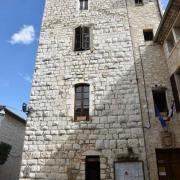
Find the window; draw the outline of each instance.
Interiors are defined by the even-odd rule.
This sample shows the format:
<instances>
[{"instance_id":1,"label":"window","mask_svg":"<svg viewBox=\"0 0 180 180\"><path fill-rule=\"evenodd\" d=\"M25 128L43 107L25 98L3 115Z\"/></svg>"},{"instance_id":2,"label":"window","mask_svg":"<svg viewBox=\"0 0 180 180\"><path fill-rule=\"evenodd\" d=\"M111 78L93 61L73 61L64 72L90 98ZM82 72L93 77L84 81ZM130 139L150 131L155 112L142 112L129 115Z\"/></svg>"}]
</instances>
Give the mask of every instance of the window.
<instances>
[{"instance_id":1,"label":"window","mask_svg":"<svg viewBox=\"0 0 180 180\"><path fill-rule=\"evenodd\" d=\"M166 40L168 51L170 54L175 45L175 42L174 37L172 32L170 32L170 33Z\"/></svg>"},{"instance_id":2,"label":"window","mask_svg":"<svg viewBox=\"0 0 180 180\"><path fill-rule=\"evenodd\" d=\"M87 156L86 159L86 164L85 168L86 174L86 178L84 179L89 180L93 180L91 179L96 180L100 180L100 160L99 156Z\"/></svg>"},{"instance_id":3,"label":"window","mask_svg":"<svg viewBox=\"0 0 180 180\"><path fill-rule=\"evenodd\" d=\"M88 0L80 0L80 10L88 10Z\"/></svg>"},{"instance_id":4,"label":"window","mask_svg":"<svg viewBox=\"0 0 180 180\"><path fill-rule=\"evenodd\" d=\"M78 27L75 30L75 51L86 50L90 49L90 32L89 27L80 27L82 26Z\"/></svg>"},{"instance_id":5,"label":"window","mask_svg":"<svg viewBox=\"0 0 180 180\"><path fill-rule=\"evenodd\" d=\"M176 111L179 112L180 112L180 101L178 91L177 83L176 82L176 78L174 74L170 77L171 87L172 85L172 90L174 98L175 105L176 107ZM180 74L177 74L177 80L178 78L180 83Z\"/></svg>"},{"instance_id":6,"label":"window","mask_svg":"<svg viewBox=\"0 0 180 180\"><path fill-rule=\"evenodd\" d=\"M74 109L75 115L75 121L84 121L89 120L89 84L77 84L75 87L75 111Z\"/></svg>"},{"instance_id":7,"label":"window","mask_svg":"<svg viewBox=\"0 0 180 180\"><path fill-rule=\"evenodd\" d=\"M157 107L159 111L161 114L161 115L166 116L167 116L168 112L167 103L166 98L165 89L156 89L158 90L153 90L153 97L154 103L154 107ZM157 113L155 111L155 113L157 117Z\"/></svg>"},{"instance_id":8,"label":"window","mask_svg":"<svg viewBox=\"0 0 180 180\"><path fill-rule=\"evenodd\" d=\"M141 0L135 0L135 4L138 5L143 5L143 1Z\"/></svg>"},{"instance_id":9,"label":"window","mask_svg":"<svg viewBox=\"0 0 180 180\"><path fill-rule=\"evenodd\" d=\"M153 30L151 29L149 30L143 30L144 38L145 41L152 41L153 39Z\"/></svg>"}]
</instances>

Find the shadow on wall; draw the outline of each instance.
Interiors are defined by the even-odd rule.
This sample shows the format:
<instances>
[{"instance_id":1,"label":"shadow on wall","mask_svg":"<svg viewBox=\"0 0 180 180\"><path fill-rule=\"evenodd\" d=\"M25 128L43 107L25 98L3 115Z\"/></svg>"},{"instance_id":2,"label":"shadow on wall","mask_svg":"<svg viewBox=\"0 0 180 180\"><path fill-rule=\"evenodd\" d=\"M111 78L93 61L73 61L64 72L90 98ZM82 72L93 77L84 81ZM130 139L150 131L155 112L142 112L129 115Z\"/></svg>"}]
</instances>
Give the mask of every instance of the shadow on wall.
<instances>
[{"instance_id":1,"label":"shadow on wall","mask_svg":"<svg viewBox=\"0 0 180 180\"><path fill-rule=\"evenodd\" d=\"M56 179L69 180L84 179L85 175L85 159L87 155L100 155L101 167L101 179L113 179L114 170L113 165L114 161L127 155L129 147L132 147L133 152L138 155L138 159L144 161L145 157L144 144L138 92L134 65L131 58L125 60L127 61L115 62L114 65L104 64L97 64L99 70L103 66L104 70L101 74L97 74L97 76L89 80L91 86L95 86L95 91L90 93L90 95L94 93L94 108L90 113L91 117L91 121L72 122L72 117L62 113L60 113L56 116L51 116L50 111L48 115L43 112L32 112L27 125L27 133L22 164L22 170L21 177L32 179ZM69 84L64 89L73 88ZM103 82L96 85L96 81ZM35 128L35 123L40 125ZM65 89L63 93L68 93Z\"/></svg>"},{"instance_id":2,"label":"shadow on wall","mask_svg":"<svg viewBox=\"0 0 180 180\"><path fill-rule=\"evenodd\" d=\"M143 112L143 116L148 112L145 110L149 110L149 118L151 125L151 129L145 129L145 138L147 147L146 151L147 155L147 159L149 163L150 179L156 179L158 176L157 172L158 172L157 168L156 153L155 149L169 148L173 148L175 147L175 139L178 144L177 139L180 135L179 130L180 122L176 120L178 117L176 113L174 113L173 120L168 123L169 128L167 133L166 131L166 138L168 134L169 138L164 139L165 132L160 123L158 117L155 116L154 102L153 99L152 90L165 89L165 98L167 102L168 109L170 110L172 103L173 99L171 87L170 82L170 77L167 62L162 46L157 44L152 44L154 45L141 46L140 49L142 60L146 90L148 107L149 109L145 108L145 97L141 99L142 107L144 108L142 112ZM143 122L147 124L147 118L143 118ZM142 89L142 84L141 85L140 93L143 93L144 89ZM142 83L142 79L138 82ZM178 147L177 143L176 147ZM176 135L176 140L175 138Z\"/></svg>"}]
</instances>

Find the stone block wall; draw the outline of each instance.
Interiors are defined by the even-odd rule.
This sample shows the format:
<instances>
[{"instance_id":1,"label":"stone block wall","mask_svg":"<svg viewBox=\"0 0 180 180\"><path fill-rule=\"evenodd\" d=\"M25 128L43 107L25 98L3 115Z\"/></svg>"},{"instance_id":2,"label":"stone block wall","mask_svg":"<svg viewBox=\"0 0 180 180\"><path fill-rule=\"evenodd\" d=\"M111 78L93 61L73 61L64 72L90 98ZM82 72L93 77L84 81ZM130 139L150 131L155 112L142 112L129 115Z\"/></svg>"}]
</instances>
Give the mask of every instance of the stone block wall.
<instances>
[{"instance_id":1,"label":"stone block wall","mask_svg":"<svg viewBox=\"0 0 180 180\"><path fill-rule=\"evenodd\" d=\"M107 0L89 1L89 10L85 11L79 11L79 0L66 1L62 0L47 0L36 62L31 98L30 103L31 112L28 119L21 172L21 179L42 179L81 180L85 179L85 156L96 155L100 156L101 180L110 180L114 179L114 162L128 153L128 149L132 148L134 154L138 155L138 160L145 161L144 137L142 126L140 105L136 75L134 63L133 50L126 4L124 0L119 1ZM74 87L76 83L89 83L90 87L90 121L74 122ZM91 29L91 46L90 50L84 51L74 51L74 29L81 25L89 26ZM24 172L29 167L29 174L26 176Z\"/></svg>"},{"instance_id":2,"label":"stone block wall","mask_svg":"<svg viewBox=\"0 0 180 180\"><path fill-rule=\"evenodd\" d=\"M164 50L162 46L151 41L145 41L143 34L143 29L153 29L153 33L155 34L159 25L161 19L160 16L158 5L156 1L145 1L142 6L134 6L132 1L128 0L128 8L129 18L131 29L131 33L133 42L133 46L135 61L135 65L137 74L140 99L141 105L141 109L143 121L143 127L145 135L145 142L147 159L148 165L149 176L151 180L158 180L158 174L156 156L156 149L169 148L179 148L179 124L177 114L174 115L173 120L169 122L169 129L168 131L172 133L173 141L173 145L168 147L163 145L162 135L164 131L157 117L155 117L155 112L152 92L153 88L163 87L166 88L166 96L168 107L169 109L173 100L171 87L169 79L170 76L167 62ZM170 69L173 67L171 65Z\"/></svg>"}]
</instances>

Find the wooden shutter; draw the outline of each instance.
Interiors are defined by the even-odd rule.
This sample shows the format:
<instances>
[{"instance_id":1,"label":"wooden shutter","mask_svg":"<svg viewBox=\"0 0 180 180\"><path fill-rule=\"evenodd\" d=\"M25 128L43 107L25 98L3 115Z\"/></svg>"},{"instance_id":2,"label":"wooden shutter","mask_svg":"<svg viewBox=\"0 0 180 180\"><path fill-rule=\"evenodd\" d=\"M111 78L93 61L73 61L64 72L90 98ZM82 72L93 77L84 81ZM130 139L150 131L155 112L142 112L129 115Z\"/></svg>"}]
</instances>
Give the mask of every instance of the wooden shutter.
<instances>
[{"instance_id":1,"label":"wooden shutter","mask_svg":"<svg viewBox=\"0 0 180 180\"><path fill-rule=\"evenodd\" d=\"M75 87L75 110L74 108L75 121L79 121L88 120L89 118L89 84L77 84Z\"/></svg>"},{"instance_id":2,"label":"wooden shutter","mask_svg":"<svg viewBox=\"0 0 180 180\"><path fill-rule=\"evenodd\" d=\"M84 2L83 4L83 0L80 0L80 10L81 10L85 9L83 7Z\"/></svg>"},{"instance_id":3,"label":"wooden shutter","mask_svg":"<svg viewBox=\"0 0 180 180\"><path fill-rule=\"evenodd\" d=\"M170 77L171 87L172 85L172 90L174 98L176 109L177 112L180 112L180 103L178 91L175 78L174 74Z\"/></svg>"},{"instance_id":4,"label":"wooden shutter","mask_svg":"<svg viewBox=\"0 0 180 180\"><path fill-rule=\"evenodd\" d=\"M88 84L84 84L82 88L82 115L86 117L86 120L90 119L89 118L89 85Z\"/></svg>"},{"instance_id":5,"label":"wooden shutter","mask_svg":"<svg viewBox=\"0 0 180 180\"><path fill-rule=\"evenodd\" d=\"M83 28L79 27L75 29L75 50L81 50L81 39L82 29Z\"/></svg>"},{"instance_id":6,"label":"wooden shutter","mask_svg":"<svg viewBox=\"0 0 180 180\"><path fill-rule=\"evenodd\" d=\"M90 34L89 27L83 27L82 32L82 49L86 50L90 48Z\"/></svg>"},{"instance_id":7,"label":"wooden shutter","mask_svg":"<svg viewBox=\"0 0 180 180\"><path fill-rule=\"evenodd\" d=\"M84 3L85 3L84 8L86 10L88 10L88 0L85 0Z\"/></svg>"}]
</instances>

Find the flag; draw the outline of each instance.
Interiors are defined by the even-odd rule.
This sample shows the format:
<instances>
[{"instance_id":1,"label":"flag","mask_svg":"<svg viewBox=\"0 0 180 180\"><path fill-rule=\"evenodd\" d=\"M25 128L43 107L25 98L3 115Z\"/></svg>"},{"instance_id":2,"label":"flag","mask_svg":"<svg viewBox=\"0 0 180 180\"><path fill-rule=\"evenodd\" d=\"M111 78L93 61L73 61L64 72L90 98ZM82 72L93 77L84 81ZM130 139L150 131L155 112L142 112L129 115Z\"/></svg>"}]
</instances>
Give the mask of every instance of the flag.
<instances>
[{"instance_id":1,"label":"flag","mask_svg":"<svg viewBox=\"0 0 180 180\"><path fill-rule=\"evenodd\" d=\"M157 115L162 127L165 128L167 128L167 124L163 117L161 115L157 106L155 104L155 110Z\"/></svg>"},{"instance_id":2,"label":"flag","mask_svg":"<svg viewBox=\"0 0 180 180\"><path fill-rule=\"evenodd\" d=\"M169 111L168 117L167 117L166 121L170 121L173 116L174 110L174 102L173 102Z\"/></svg>"}]
</instances>

